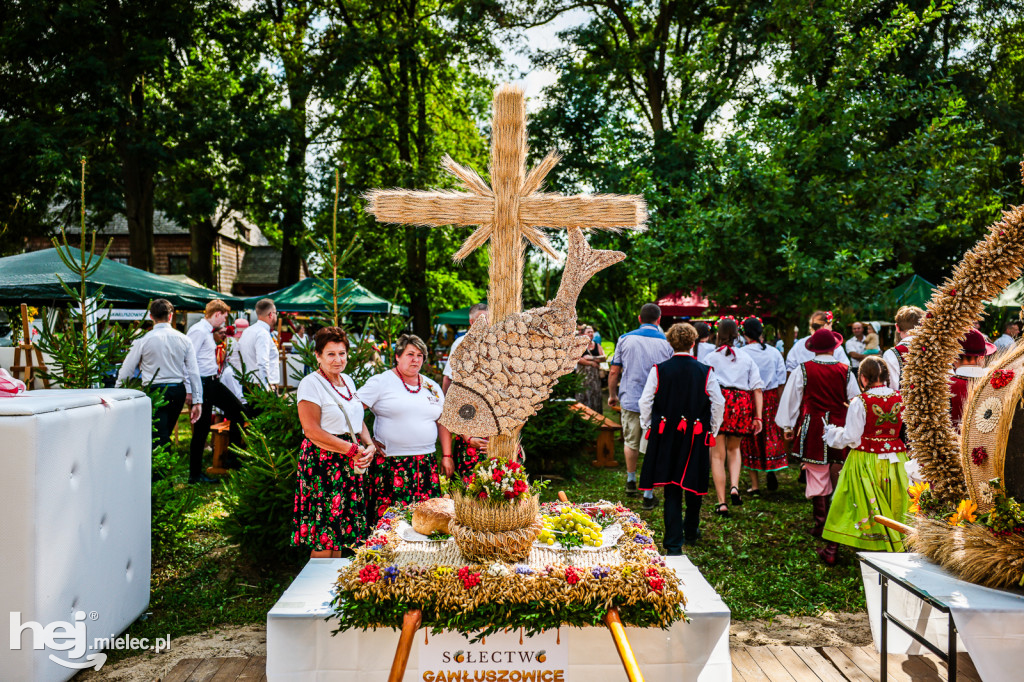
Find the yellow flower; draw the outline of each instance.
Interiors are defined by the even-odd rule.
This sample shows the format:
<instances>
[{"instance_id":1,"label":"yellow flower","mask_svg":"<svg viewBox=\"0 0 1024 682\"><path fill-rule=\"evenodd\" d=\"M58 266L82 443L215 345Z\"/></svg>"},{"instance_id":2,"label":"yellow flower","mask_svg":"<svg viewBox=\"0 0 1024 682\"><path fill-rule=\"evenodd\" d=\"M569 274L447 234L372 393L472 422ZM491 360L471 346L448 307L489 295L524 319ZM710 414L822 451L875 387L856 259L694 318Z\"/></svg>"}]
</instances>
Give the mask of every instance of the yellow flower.
<instances>
[{"instance_id":1,"label":"yellow flower","mask_svg":"<svg viewBox=\"0 0 1024 682\"><path fill-rule=\"evenodd\" d=\"M975 522L977 518L976 513L978 508L976 503L966 499L960 501L957 509L956 514L963 521L970 523Z\"/></svg>"},{"instance_id":2,"label":"yellow flower","mask_svg":"<svg viewBox=\"0 0 1024 682\"><path fill-rule=\"evenodd\" d=\"M926 491L930 489L930 484L927 482L918 482L908 488L908 492L911 504L910 503L909 512L917 514L920 510L919 503L921 495Z\"/></svg>"}]
</instances>

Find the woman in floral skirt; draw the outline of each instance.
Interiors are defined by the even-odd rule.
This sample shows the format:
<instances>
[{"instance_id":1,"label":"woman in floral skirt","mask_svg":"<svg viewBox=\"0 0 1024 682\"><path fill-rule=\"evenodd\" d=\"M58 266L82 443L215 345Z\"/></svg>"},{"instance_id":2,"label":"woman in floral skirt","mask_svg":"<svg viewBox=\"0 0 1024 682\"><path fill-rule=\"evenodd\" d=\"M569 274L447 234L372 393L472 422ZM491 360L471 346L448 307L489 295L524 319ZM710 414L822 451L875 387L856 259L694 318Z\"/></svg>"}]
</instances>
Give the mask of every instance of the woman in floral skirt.
<instances>
[{"instance_id":1,"label":"woman in floral skirt","mask_svg":"<svg viewBox=\"0 0 1024 682\"><path fill-rule=\"evenodd\" d=\"M368 519L372 526L387 507L397 504L406 505L440 495L438 464L435 453L437 442L440 437L442 456L441 465L446 476L451 476L454 470L450 432L438 422L443 410L444 396L438 384L419 373L428 352L425 343L416 335L402 335L395 344L396 366L369 379L358 391L364 406L375 414L374 441L377 449L370 475L370 485L372 501Z\"/></svg>"},{"instance_id":2,"label":"woman in floral skirt","mask_svg":"<svg viewBox=\"0 0 1024 682\"><path fill-rule=\"evenodd\" d=\"M347 364L349 343L346 333L340 327L327 327L318 331L314 338L318 370L303 378L297 389L298 412L304 435L299 462L297 479L298 489L295 496L293 545L305 545L311 549L311 558L339 557L351 553L349 546L361 542L369 534L363 473L372 460L374 447L368 430L363 422L364 410L351 377L342 373Z\"/></svg>"}]
</instances>

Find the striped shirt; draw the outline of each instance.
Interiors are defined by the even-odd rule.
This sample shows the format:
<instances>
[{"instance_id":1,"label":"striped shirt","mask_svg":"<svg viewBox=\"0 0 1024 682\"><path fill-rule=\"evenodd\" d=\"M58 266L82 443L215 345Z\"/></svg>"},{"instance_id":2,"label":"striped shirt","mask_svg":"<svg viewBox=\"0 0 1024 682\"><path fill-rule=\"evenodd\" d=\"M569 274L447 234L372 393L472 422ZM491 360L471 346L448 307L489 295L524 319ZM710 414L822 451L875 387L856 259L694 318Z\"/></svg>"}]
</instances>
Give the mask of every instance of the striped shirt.
<instances>
[{"instance_id":1,"label":"striped shirt","mask_svg":"<svg viewBox=\"0 0 1024 682\"><path fill-rule=\"evenodd\" d=\"M621 366L622 372L619 384L618 395L623 410L640 413L639 401L651 369L657 364L665 361L673 356L673 350L660 328L653 324L643 324L638 328L619 337L610 364Z\"/></svg>"}]
</instances>

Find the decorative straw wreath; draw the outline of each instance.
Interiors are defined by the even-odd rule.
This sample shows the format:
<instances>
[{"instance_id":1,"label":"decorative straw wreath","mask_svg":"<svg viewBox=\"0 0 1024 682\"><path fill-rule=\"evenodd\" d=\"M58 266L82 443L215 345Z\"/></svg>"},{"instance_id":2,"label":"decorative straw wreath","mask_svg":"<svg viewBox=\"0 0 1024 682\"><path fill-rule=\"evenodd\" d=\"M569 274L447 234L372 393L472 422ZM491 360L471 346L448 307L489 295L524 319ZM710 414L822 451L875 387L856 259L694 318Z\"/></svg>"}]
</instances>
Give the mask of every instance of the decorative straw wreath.
<instances>
[{"instance_id":1,"label":"decorative straw wreath","mask_svg":"<svg viewBox=\"0 0 1024 682\"><path fill-rule=\"evenodd\" d=\"M961 351L959 341L982 315L983 303L999 294L1024 266L1024 205L1003 212L1002 220L989 228L989 234L967 253L950 278L934 290L925 318L914 334L901 381L911 452L927 482L911 488L913 529L907 539L912 547L966 580L992 587L1007 587L1024 582L1024 511L1015 499L1024 499L1024 346L1017 346L1006 353L974 384L965 406L961 437L953 429L950 412L949 370Z\"/></svg>"}]
</instances>

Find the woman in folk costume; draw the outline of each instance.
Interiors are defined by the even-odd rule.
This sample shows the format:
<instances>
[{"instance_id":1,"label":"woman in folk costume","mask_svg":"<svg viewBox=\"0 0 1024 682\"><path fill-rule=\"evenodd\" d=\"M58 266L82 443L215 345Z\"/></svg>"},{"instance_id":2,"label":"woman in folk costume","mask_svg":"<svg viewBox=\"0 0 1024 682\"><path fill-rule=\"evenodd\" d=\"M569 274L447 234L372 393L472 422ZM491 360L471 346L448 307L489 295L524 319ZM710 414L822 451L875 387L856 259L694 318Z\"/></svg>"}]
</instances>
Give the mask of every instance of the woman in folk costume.
<instances>
[{"instance_id":1,"label":"woman in folk costume","mask_svg":"<svg viewBox=\"0 0 1024 682\"><path fill-rule=\"evenodd\" d=\"M888 366L878 357L867 357L860 363L858 381L864 392L851 400L843 426L828 425L825 440L830 447L851 449L839 477L822 536L828 543L817 552L829 566L836 564L839 543L867 551L904 552L903 536L875 521L875 514L902 521L909 508L908 481L904 465L908 460L905 443L899 438L903 405L900 393L889 388Z\"/></svg>"},{"instance_id":2,"label":"woman in folk costume","mask_svg":"<svg viewBox=\"0 0 1024 682\"><path fill-rule=\"evenodd\" d=\"M651 490L657 486L663 487L665 534L663 544L668 555L680 555L682 546L695 544L698 535L699 515L703 495L707 495L710 464L708 447L713 444L723 415L725 403L713 370L689 354L697 338L697 333L692 325L682 323L671 326L666 336L675 354L651 369L639 402L641 426L646 434L646 449L638 487L642 490ZM682 511L682 502L685 497L685 520Z\"/></svg>"},{"instance_id":3,"label":"woman in folk costume","mask_svg":"<svg viewBox=\"0 0 1024 682\"><path fill-rule=\"evenodd\" d=\"M720 319L718 327L718 348L706 357L705 362L713 368L725 400L725 411L719 437L711 452L712 471L718 500L716 514L726 516L729 512L725 499L728 462L729 493L733 505L742 505L738 487L742 462L740 448L743 437L759 434L763 429L762 392L764 384L757 366L748 354L739 352L732 346L740 334L735 319L729 317Z\"/></svg>"},{"instance_id":4,"label":"woman in folk costume","mask_svg":"<svg viewBox=\"0 0 1024 682\"><path fill-rule=\"evenodd\" d=\"M951 401L951 417L954 428L959 432L963 414L963 408L966 402L969 391L970 382L984 375L987 358L998 350L995 344L988 342L982 333L975 329L970 329L960 342L962 350L960 357L956 362L950 381Z\"/></svg>"},{"instance_id":5,"label":"woman in folk costume","mask_svg":"<svg viewBox=\"0 0 1024 682\"><path fill-rule=\"evenodd\" d=\"M797 448L806 477L805 495L812 500L814 526L811 531L812 536L820 537L828 514L828 498L834 490L845 456L844 450L827 447L824 440L825 424L843 426L849 400L857 396L860 392L848 365L838 362L833 355L835 348L842 344L843 338L840 334L821 327L805 342L807 350L815 353L812 358L800 364L790 375L780 400L776 421L787 441L794 438L794 428L799 428Z\"/></svg>"},{"instance_id":6,"label":"woman in folk costume","mask_svg":"<svg viewBox=\"0 0 1024 682\"><path fill-rule=\"evenodd\" d=\"M758 317L748 317L743 321L742 328L746 343L740 352L748 355L757 366L764 385L762 394L764 427L760 433L742 438L741 449L743 467L749 471L752 487L746 492L756 495L760 494L758 472L766 472L768 491L776 490L778 486L775 472L787 468L786 450L781 431L775 422L780 397L787 378L784 358L779 350L762 342L763 324Z\"/></svg>"}]
</instances>

